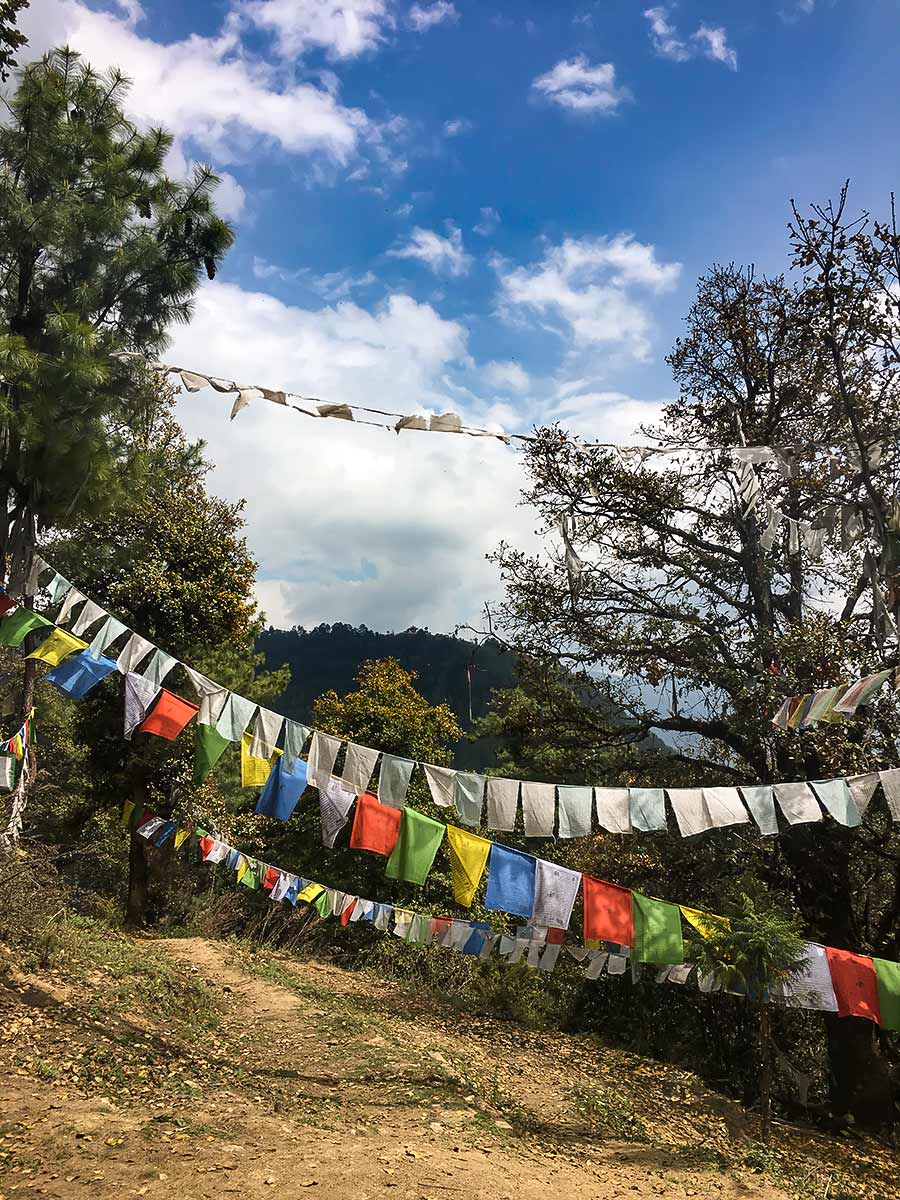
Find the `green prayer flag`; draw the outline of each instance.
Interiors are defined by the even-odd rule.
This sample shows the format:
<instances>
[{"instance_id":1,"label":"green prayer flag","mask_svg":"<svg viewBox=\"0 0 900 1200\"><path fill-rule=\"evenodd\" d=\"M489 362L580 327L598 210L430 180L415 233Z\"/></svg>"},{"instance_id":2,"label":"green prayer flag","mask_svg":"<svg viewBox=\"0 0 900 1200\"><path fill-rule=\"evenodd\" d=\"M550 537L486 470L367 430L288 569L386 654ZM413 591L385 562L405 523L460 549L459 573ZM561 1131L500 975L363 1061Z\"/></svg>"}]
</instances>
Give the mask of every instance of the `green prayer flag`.
<instances>
[{"instance_id":1,"label":"green prayer flag","mask_svg":"<svg viewBox=\"0 0 900 1200\"><path fill-rule=\"evenodd\" d=\"M313 903L313 907L315 907L320 917L325 918L330 915L330 898L327 891L323 891Z\"/></svg>"},{"instance_id":2,"label":"green prayer flag","mask_svg":"<svg viewBox=\"0 0 900 1200\"><path fill-rule=\"evenodd\" d=\"M195 784L200 784L206 779L226 748L231 744L230 740L219 733L214 725L196 724L195 729L194 763L193 778Z\"/></svg>"},{"instance_id":3,"label":"green prayer flag","mask_svg":"<svg viewBox=\"0 0 900 1200\"><path fill-rule=\"evenodd\" d=\"M424 884L445 834L446 825L408 807L404 808L397 841L385 867L386 877L405 880L420 885Z\"/></svg>"},{"instance_id":4,"label":"green prayer flag","mask_svg":"<svg viewBox=\"0 0 900 1200\"><path fill-rule=\"evenodd\" d=\"M248 864L246 869L241 876L239 882L252 890L259 890L260 886L259 870L260 864L255 860L248 859Z\"/></svg>"},{"instance_id":5,"label":"green prayer flag","mask_svg":"<svg viewBox=\"0 0 900 1200\"><path fill-rule=\"evenodd\" d=\"M900 1030L900 963L875 958L871 959L875 969L880 1010L880 1025L890 1030Z\"/></svg>"},{"instance_id":6,"label":"green prayer flag","mask_svg":"<svg viewBox=\"0 0 900 1200\"><path fill-rule=\"evenodd\" d=\"M680 910L677 905L653 899L632 891L634 924L634 954L638 961L659 964L681 964L684 960L684 952Z\"/></svg>"},{"instance_id":7,"label":"green prayer flag","mask_svg":"<svg viewBox=\"0 0 900 1200\"><path fill-rule=\"evenodd\" d=\"M30 631L41 626L49 626L53 623L30 609L19 607L4 616L0 621L0 645L10 647L18 647Z\"/></svg>"}]
</instances>

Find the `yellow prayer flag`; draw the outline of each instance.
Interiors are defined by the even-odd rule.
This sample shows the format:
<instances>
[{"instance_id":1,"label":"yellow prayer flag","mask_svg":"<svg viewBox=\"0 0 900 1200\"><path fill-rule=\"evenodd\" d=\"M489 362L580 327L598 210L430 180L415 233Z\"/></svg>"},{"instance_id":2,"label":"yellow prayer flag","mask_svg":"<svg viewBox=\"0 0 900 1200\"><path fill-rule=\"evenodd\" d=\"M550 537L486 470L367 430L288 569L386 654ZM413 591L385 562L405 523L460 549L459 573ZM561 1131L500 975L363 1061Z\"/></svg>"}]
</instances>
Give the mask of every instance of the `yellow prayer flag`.
<instances>
[{"instance_id":1,"label":"yellow prayer flag","mask_svg":"<svg viewBox=\"0 0 900 1200\"><path fill-rule=\"evenodd\" d=\"M135 807L134 802L129 800L124 803L121 819L121 824L123 827L128 825L129 822Z\"/></svg>"},{"instance_id":2,"label":"yellow prayer flag","mask_svg":"<svg viewBox=\"0 0 900 1200\"><path fill-rule=\"evenodd\" d=\"M184 842L190 835L190 829L179 828L176 832L174 840L174 849L179 849Z\"/></svg>"},{"instance_id":3,"label":"yellow prayer flag","mask_svg":"<svg viewBox=\"0 0 900 1200\"><path fill-rule=\"evenodd\" d=\"M315 883L310 883L297 896L297 901L312 902L325 891L324 887Z\"/></svg>"},{"instance_id":4,"label":"yellow prayer flag","mask_svg":"<svg viewBox=\"0 0 900 1200\"><path fill-rule=\"evenodd\" d=\"M679 906L683 917L705 938L710 938L723 931L731 928L730 919L684 906Z\"/></svg>"},{"instance_id":5,"label":"yellow prayer flag","mask_svg":"<svg viewBox=\"0 0 900 1200\"><path fill-rule=\"evenodd\" d=\"M236 869L236 876L238 883L246 871L248 870L249 866L248 860L241 854Z\"/></svg>"},{"instance_id":6,"label":"yellow prayer flag","mask_svg":"<svg viewBox=\"0 0 900 1200\"><path fill-rule=\"evenodd\" d=\"M253 735L249 732L245 732L241 739L241 787L261 787L265 785L272 767L277 758L282 755L281 749L276 749L271 757L267 759L254 756L249 753Z\"/></svg>"},{"instance_id":7,"label":"yellow prayer flag","mask_svg":"<svg viewBox=\"0 0 900 1200\"><path fill-rule=\"evenodd\" d=\"M43 661L54 667L59 665L65 659L78 652L87 649L88 643L62 629L54 628L49 637L35 650L25 657Z\"/></svg>"},{"instance_id":8,"label":"yellow prayer flag","mask_svg":"<svg viewBox=\"0 0 900 1200\"><path fill-rule=\"evenodd\" d=\"M447 830L454 897L457 903L468 908L471 905L485 869L491 846L491 841L449 824Z\"/></svg>"},{"instance_id":9,"label":"yellow prayer flag","mask_svg":"<svg viewBox=\"0 0 900 1200\"><path fill-rule=\"evenodd\" d=\"M802 695L799 699L799 702L788 718L787 724L788 728L796 729L798 727L805 705L811 694L807 693Z\"/></svg>"}]
</instances>

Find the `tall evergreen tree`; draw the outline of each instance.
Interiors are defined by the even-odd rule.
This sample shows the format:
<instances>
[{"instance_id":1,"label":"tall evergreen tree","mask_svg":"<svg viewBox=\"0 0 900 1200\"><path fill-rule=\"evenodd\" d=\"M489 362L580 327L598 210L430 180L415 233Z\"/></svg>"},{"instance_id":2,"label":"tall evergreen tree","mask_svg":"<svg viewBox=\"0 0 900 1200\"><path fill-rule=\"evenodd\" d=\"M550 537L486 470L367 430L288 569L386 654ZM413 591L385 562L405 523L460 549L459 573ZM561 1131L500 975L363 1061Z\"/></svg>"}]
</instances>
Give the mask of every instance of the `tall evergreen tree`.
<instances>
[{"instance_id":1,"label":"tall evergreen tree","mask_svg":"<svg viewBox=\"0 0 900 1200\"><path fill-rule=\"evenodd\" d=\"M0 0L0 82L5 82L8 78L10 70L16 65L15 53L27 43L27 37L15 26L19 12L28 6L30 0Z\"/></svg>"}]
</instances>

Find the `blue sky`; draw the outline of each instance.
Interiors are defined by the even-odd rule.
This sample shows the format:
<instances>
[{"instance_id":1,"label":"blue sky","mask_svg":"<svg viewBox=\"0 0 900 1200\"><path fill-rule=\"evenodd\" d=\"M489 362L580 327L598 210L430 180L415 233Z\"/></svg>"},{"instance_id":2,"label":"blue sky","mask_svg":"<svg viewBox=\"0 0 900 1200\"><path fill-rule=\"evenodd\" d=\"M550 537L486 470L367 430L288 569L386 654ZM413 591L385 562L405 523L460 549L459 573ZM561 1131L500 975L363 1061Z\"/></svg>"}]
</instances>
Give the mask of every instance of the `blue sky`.
<instances>
[{"instance_id":1,"label":"blue sky","mask_svg":"<svg viewBox=\"0 0 900 1200\"><path fill-rule=\"evenodd\" d=\"M221 206L235 224L238 239L215 284L203 286L192 326L174 332L170 360L233 378L401 411L457 409L469 420L516 429L557 416L581 434L624 440L672 394L665 359L701 271L714 260L753 262L763 272L785 269L788 202L826 199L850 176L852 205L882 212L898 179L896 138L885 128L897 111L900 7L895 0L766 0L650 5L624 0L495 3L451 0L237 0L229 4L33 0L23 22L35 52L66 38L98 66L117 63L135 80L130 105L137 121L164 123L177 137L169 169L182 173L193 160L210 161L223 175ZM484 555L501 537L536 546L532 517L514 504L522 478L517 458L504 448L410 433L399 439L331 422L312 423L255 404L230 427L221 399L203 392L179 405L185 428L208 441L219 492L246 497L250 544L260 561L259 597L275 623L353 620L388 629L417 624L446 629L471 618L499 588Z\"/></svg>"}]
</instances>

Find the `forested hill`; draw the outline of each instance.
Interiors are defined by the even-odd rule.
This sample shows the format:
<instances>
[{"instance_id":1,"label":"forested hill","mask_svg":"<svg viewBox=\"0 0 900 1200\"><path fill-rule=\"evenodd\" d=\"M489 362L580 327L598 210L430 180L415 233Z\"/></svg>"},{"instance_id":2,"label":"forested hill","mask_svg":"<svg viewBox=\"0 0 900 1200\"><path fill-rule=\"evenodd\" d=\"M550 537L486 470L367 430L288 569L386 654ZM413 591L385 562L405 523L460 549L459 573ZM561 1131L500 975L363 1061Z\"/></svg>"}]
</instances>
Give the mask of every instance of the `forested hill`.
<instances>
[{"instance_id":1,"label":"forested hill","mask_svg":"<svg viewBox=\"0 0 900 1200\"><path fill-rule=\"evenodd\" d=\"M287 664L291 667L291 682L281 699L280 709L289 716L306 722L310 719L312 702L318 695L332 688L340 694L352 690L356 673L364 660L395 657L404 668L417 672L416 688L432 703L449 703L464 730L470 727L469 665L471 670L471 714L475 719L487 712L491 690L515 685L514 659L493 642L477 645L455 637L412 628L400 633L379 633L362 626L322 624L309 631L299 627L289 630L267 629L257 639L257 649L264 652L267 670ZM454 757L457 765L467 767L485 766L492 755L492 747L464 742L457 745Z\"/></svg>"}]
</instances>

